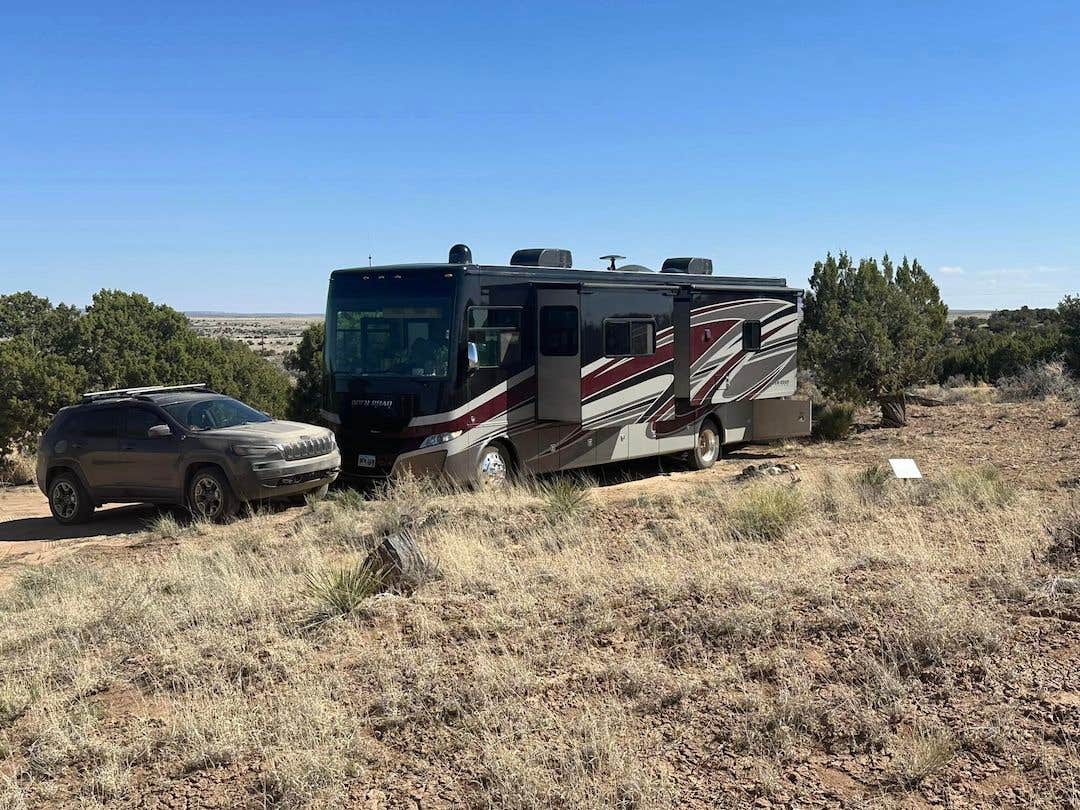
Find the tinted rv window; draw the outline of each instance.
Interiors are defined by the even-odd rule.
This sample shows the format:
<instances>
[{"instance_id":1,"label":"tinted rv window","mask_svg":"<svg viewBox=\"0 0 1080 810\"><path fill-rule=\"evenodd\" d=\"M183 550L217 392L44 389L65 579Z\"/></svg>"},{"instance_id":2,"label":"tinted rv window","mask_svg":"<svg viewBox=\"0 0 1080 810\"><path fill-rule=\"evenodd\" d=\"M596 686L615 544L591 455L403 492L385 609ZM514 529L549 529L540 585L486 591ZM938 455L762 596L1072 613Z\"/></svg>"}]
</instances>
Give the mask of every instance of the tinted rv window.
<instances>
[{"instance_id":1,"label":"tinted rv window","mask_svg":"<svg viewBox=\"0 0 1080 810\"><path fill-rule=\"evenodd\" d=\"M578 352L579 326L577 306L548 306L540 308L539 321L539 340L540 352L546 356L576 356Z\"/></svg>"},{"instance_id":2,"label":"tinted rv window","mask_svg":"<svg viewBox=\"0 0 1080 810\"><path fill-rule=\"evenodd\" d=\"M651 319L609 319L604 322L605 357L641 356L653 354L655 350L655 325Z\"/></svg>"},{"instance_id":3,"label":"tinted rv window","mask_svg":"<svg viewBox=\"0 0 1080 810\"><path fill-rule=\"evenodd\" d=\"M327 335L327 357L331 372L336 374L435 378L444 378L448 375L450 329L453 294L452 281L442 275L373 272L339 277L332 282L328 304Z\"/></svg>"},{"instance_id":4,"label":"tinted rv window","mask_svg":"<svg viewBox=\"0 0 1080 810\"><path fill-rule=\"evenodd\" d=\"M479 368L508 368L516 366L520 360L520 332L521 310L516 308L473 307L468 312L469 341L475 343L478 349Z\"/></svg>"},{"instance_id":5,"label":"tinted rv window","mask_svg":"<svg viewBox=\"0 0 1080 810\"><path fill-rule=\"evenodd\" d=\"M760 321L745 321L743 325L743 349L746 351L754 351L761 348L761 325Z\"/></svg>"}]
</instances>

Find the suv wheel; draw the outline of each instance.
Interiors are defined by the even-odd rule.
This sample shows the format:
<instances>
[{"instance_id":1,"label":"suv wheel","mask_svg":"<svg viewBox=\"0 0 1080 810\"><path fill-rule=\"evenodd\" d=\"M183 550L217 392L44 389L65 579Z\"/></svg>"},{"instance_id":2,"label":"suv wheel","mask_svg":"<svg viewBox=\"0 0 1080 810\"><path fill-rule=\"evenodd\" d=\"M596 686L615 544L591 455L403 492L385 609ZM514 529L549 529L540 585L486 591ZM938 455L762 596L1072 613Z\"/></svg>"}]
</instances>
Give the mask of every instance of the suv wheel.
<instances>
[{"instance_id":1,"label":"suv wheel","mask_svg":"<svg viewBox=\"0 0 1080 810\"><path fill-rule=\"evenodd\" d=\"M88 495L77 478L72 473L61 473L54 478L49 487L49 494L48 499L51 512L55 519L62 524L68 525L87 522L90 518L94 507Z\"/></svg>"},{"instance_id":2,"label":"suv wheel","mask_svg":"<svg viewBox=\"0 0 1080 810\"><path fill-rule=\"evenodd\" d=\"M203 468L195 473L190 479L188 487L188 506L195 519L204 519L213 522L224 522L235 513L237 506L236 500L224 474L216 468Z\"/></svg>"}]
</instances>

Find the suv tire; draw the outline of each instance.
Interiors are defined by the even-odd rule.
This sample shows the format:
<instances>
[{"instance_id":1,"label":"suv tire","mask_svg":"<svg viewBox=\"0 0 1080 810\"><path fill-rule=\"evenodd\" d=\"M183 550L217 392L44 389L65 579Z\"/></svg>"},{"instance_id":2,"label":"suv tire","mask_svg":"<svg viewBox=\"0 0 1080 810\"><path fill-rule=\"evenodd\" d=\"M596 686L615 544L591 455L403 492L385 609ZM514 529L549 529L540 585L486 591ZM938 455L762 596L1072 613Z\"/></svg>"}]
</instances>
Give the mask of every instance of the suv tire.
<instances>
[{"instance_id":1,"label":"suv tire","mask_svg":"<svg viewBox=\"0 0 1080 810\"><path fill-rule=\"evenodd\" d=\"M205 467L195 472L190 478L187 489L187 501L188 507L194 518L207 520L217 523L225 522L236 513L238 504L226 477L222 471L214 467Z\"/></svg>"},{"instance_id":2,"label":"suv tire","mask_svg":"<svg viewBox=\"0 0 1080 810\"><path fill-rule=\"evenodd\" d=\"M49 485L48 498L50 510L55 519L62 524L69 525L88 522L95 508L86 491L76 476L68 472L64 472L55 476Z\"/></svg>"},{"instance_id":3,"label":"suv tire","mask_svg":"<svg viewBox=\"0 0 1080 810\"><path fill-rule=\"evenodd\" d=\"M715 420L707 417L701 422L693 450L690 455L691 465L694 470L704 470L712 467L721 454L721 442L719 429Z\"/></svg>"}]
</instances>

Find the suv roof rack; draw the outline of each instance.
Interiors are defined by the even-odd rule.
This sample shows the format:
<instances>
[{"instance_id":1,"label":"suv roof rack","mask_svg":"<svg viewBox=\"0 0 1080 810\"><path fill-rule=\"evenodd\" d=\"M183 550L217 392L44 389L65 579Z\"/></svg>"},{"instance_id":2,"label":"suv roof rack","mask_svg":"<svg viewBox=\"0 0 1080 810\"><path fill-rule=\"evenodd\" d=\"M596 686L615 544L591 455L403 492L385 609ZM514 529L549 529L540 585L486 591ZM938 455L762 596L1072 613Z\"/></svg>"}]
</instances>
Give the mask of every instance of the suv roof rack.
<instances>
[{"instance_id":1,"label":"suv roof rack","mask_svg":"<svg viewBox=\"0 0 1080 810\"><path fill-rule=\"evenodd\" d=\"M207 383L197 383L184 385L164 386L151 386L105 390L83 393L82 402L86 403L106 399L135 397L147 394L174 391L197 390L209 390Z\"/></svg>"}]
</instances>

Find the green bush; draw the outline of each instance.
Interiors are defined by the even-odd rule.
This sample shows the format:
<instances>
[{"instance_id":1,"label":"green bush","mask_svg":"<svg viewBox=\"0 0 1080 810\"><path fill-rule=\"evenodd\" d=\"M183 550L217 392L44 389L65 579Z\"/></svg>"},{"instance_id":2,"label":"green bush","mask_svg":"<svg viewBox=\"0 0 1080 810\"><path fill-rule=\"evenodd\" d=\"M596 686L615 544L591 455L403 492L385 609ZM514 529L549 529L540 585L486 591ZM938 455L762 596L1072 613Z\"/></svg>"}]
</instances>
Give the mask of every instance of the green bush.
<instances>
[{"instance_id":1,"label":"green bush","mask_svg":"<svg viewBox=\"0 0 1080 810\"><path fill-rule=\"evenodd\" d=\"M817 440L824 441L837 441L847 438L854 426L856 409L855 405L848 403L833 403L820 406L814 408L812 430L812 437Z\"/></svg>"},{"instance_id":2,"label":"green bush","mask_svg":"<svg viewBox=\"0 0 1080 810\"><path fill-rule=\"evenodd\" d=\"M0 296L0 452L33 449L39 434L59 408L77 401L82 391L157 384L165 385L201 382L274 415L285 416L290 388L288 377L241 342L197 335L184 314L137 294L102 289L85 312L62 304L57 306L28 292Z\"/></svg>"},{"instance_id":3,"label":"green bush","mask_svg":"<svg viewBox=\"0 0 1080 810\"><path fill-rule=\"evenodd\" d=\"M289 418L306 422L314 422L318 417L322 401L324 373L324 364L325 324L320 321L309 325L303 332L299 344L285 355L284 362L285 367L296 376L296 384L290 393L288 410Z\"/></svg>"}]
</instances>

